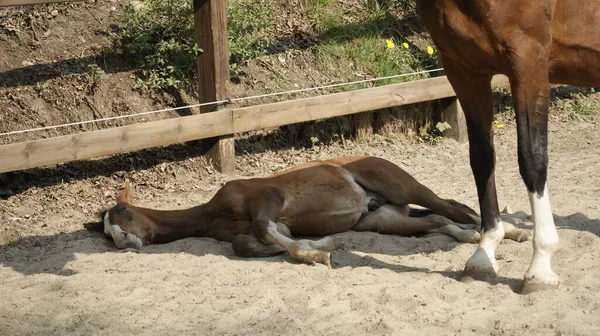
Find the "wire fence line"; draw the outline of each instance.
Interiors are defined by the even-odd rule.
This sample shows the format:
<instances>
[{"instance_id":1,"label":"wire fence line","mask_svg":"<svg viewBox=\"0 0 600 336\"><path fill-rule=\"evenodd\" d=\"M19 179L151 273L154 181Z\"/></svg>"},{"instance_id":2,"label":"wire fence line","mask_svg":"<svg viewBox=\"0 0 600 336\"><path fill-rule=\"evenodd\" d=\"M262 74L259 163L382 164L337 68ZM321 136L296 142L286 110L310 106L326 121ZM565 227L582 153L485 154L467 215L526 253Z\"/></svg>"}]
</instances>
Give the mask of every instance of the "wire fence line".
<instances>
[{"instance_id":1,"label":"wire fence line","mask_svg":"<svg viewBox=\"0 0 600 336\"><path fill-rule=\"evenodd\" d=\"M62 124L35 128L26 129L0 133L0 136L7 136L27 133L61 128L114 120L129 118L166 112L218 104L231 103L239 101L250 100L306 92L359 84L378 81L398 78L443 71L443 68L434 69L402 74L348 82L332 84L315 87L298 89L274 93L235 98L226 99L209 102L156 110L116 116L90 120Z\"/></svg>"}]
</instances>

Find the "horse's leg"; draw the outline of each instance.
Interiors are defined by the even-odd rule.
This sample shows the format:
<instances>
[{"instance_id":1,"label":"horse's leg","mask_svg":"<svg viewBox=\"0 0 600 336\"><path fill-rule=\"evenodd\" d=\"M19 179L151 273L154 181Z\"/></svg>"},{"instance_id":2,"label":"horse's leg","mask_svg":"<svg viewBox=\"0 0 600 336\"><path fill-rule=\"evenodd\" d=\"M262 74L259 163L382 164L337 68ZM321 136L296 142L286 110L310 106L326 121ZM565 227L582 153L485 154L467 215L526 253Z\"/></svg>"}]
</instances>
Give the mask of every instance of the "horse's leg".
<instances>
[{"instance_id":1,"label":"horse's leg","mask_svg":"<svg viewBox=\"0 0 600 336\"><path fill-rule=\"evenodd\" d=\"M474 230L465 230L457 226L450 220L444 217L434 214L428 215L420 218L408 217L409 210L407 206L399 206L391 204L385 204L377 209L364 215L352 229L355 231L368 231L381 233L407 236L419 233L434 232L439 232L447 234L455 238L460 242L473 243L479 241L479 233Z\"/></svg>"},{"instance_id":2,"label":"horse's leg","mask_svg":"<svg viewBox=\"0 0 600 336\"><path fill-rule=\"evenodd\" d=\"M267 245L262 242L252 234L249 235L241 234L234 237L232 241L232 246L234 251L237 256L249 258L252 257L266 257L276 255L287 251L285 248L277 244L271 244ZM343 246L343 242L337 240L331 237L327 237L319 240L311 240L307 242L312 248L324 251L333 251ZM289 238L292 238L291 232L286 225L279 223L277 225L277 229L280 233Z\"/></svg>"},{"instance_id":3,"label":"horse's leg","mask_svg":"<svg viewBox=\"0 0 600 336\"><path fill-rule=\"evenodd\" d=\"M530 240L532 235L531 231L526 229L521 229L510 223L502 220L500 224L501 224L504 230L504 238L512 240L518 242L524 242ZM477 225L481 225L481 218L476 218Z\"/></svg>"},{"instance_id":4,"label":"horse's leg","mask_svg":"<svg viewBox=\"0 0 600 336\"><path fill-rule=\"evenodd\" d=\"M493 132L492 128L493 114L493 106L491 84L491 75L485 74L472 74L447 57L443 57L443 62L446 73L461 103L466 117L470 148L470 162L476 184L479 201L483 234L479 246L471 257L467 261L463 273L466 278L489 280L497 275L498 267L495 258L495 252L504 235L504 226L499 224L501 220L497 199L494 171L495 167L495 153L493 143Z\"/></svg>"},{"instance_id":5,"label":"horse's leg","mask_svg":"<svg viewBox=\"0 0 600 336\"><path fill-rule=\"evenodd\" d=\"M248 258L255 257L266 257L271 256L282 253L286 251L286 249L279 245L275 244L270 244L268 245L263 243L257 238L253 234L247 235L241 234L234 237L232 241L232 246L234 251L237 256L242 257Z\"/></svg>"},{"instance_id":6,"label":"horse's leg","mask_svg":"<svg viewBox=\"0 0 600 336\"><path fill-rule=\"evenodd\" d=\"M534 254L530 265L524 276L524 293L541 289L558 287L559 279L551 267L551 258L558 245L559 238L554 224L547 187L547 134L549 91L549 84L547 59L549 46L544 47L544 43L532 42L525 47L521 46L517 53L511 61L512 68L511 85L517 122L518 140L518 158L520 173L527 188L535 227L533 241Z\"/></svg>"},{"instance_id":7,"label":"horse's leg","mask_svg":"<svg viewBox=\"0 0 600 336\"><path fill-rule=\"evenodd\" d=\"M234 251L237 256L249 258L254 257L266 257L282 253L286 251L286 249L279 245L275 244L265 244L262 242L252 234L247 235L241 234L234 237L232 241L232 246ZM286 225L278 225L278 231L290 238L291 237L291 233Z\"/></svg>"},{"instance_id":8,"label":"horse's leg","mask_svg":"<svg viewBox=\"0 0 600 336\"><path fill-rule=\"evenodd\" d=\"M274 187L272 190L262 190L251 196L246 201L252 220L252 228L254 236L261 242L266 245L276 244L288 251L293 258L310 263L319 263L330 266L330 253L322 250L330 251L337 249L337 241L331 237L327 237L317 241L307 240L297 240L292 239L289 230L285 225L277 223L284 201L284 195Z\"/></svg>"},{"instance_id":9,"label":"horse's leg","mask_svg":"<svg viewBox=\"0 0 600 336\"><path fill-rule=\"evenodd\" d=\"M389 161L377 158L370 158L369 164L363 164L363 161L357 161L344 164L344 167L361 186L367 190L383 197L389 202L399 206L404 206L410 204L420 205L430 209L437 214L443 216L456 222L467 224L475 224L478 217L474 211L465 205L453 200L441 199L435 193L415 179L409 174L401 168Z\"/></svg>"},{"instance_id":10,"label":"horse's leg","mask_svg":"<svg viewBox=\"0 0 600 336\"><path fill-rule=\"evenodd\" d=\"M281 233L278 229L279 224L272 221L265 222L261 221L254 222L255 232L259 232L261 241L266 244L278 244L287 250L292 258L313 264L320 263L331 267L331 262L330 251L337 250L340 246L339 241L332 237L326 237L316 241L305 239L295 240Z\"/></svg>"}]
</instances>

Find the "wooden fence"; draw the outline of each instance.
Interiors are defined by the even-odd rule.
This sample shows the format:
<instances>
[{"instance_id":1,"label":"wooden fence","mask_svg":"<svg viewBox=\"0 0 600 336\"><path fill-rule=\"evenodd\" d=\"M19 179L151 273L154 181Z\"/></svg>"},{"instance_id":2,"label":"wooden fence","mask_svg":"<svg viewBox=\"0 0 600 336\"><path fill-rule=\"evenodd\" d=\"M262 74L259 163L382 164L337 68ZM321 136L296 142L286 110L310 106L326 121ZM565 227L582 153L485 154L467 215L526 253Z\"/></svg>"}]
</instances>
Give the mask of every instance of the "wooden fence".
<instances>
[{"instance_id":1,"label":"wooden fence","mask_svg":"<svg viewBox=\"0 0 600 336\"><path fill-rule=\"evenodd\" d=\"M222 171L233 171L234 154L232 134L327 118L422 102L456 96L447 78L443 76L434 78L353 91L233 109L217 109L213 105L204 112L217 111L196 115L169 119L46 139L23 142L0 146L0 173L120 153L200 139L214 139L215 156ZM198 61L201 103L219 100L227 96L223 85L227 79L226 63L227 47L219 49L207 48ZM205 41L203 45L219 45L226 41L223 0L194 0L197 40ZM0 0L0 6L34 4L63 1L27 0ZM492 82L492 86L506 86L508 82L505 76L495 76Z\"/></svg>"}]
</instances>

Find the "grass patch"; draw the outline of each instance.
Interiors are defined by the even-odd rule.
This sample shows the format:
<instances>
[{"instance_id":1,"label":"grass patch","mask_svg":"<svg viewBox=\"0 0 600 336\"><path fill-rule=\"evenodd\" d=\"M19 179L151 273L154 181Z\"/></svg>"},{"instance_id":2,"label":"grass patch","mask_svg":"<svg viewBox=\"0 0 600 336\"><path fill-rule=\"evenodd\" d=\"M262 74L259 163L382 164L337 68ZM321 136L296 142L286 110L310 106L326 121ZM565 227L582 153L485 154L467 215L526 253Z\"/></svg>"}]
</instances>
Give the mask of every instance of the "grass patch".
<instances>
[{"instance_id":1,"label":"grass patch","mask_svg":"<svg viewBox=\"0 0 600 336\"><path fill-rule=\"evenodd\" d=\"M406 29L403 25L402 19L390 13L391 5L377 6L375 1L368 1L365 10L353 18L346 17L337 9L332 1L324 0L314 0L308 14L316 21L316 29L322 44L314 46L310 49L316 56L322 66L329 67L338 64L349 64L355 72L365 72L373 76L382 77L415 72L435 68L437 61L434 54L428 54L425 50L421 50L400 37L400 32ZM419 79L429 77L428 75L415 75L401 78L378 81L376 85L382 85ZM402 5L411 5L402 2Z\"/></svg>"},{"instance_id":2,"label":"grass patch","mask_svg":"<svg viewBox=\"0 0 600 336\"><path fill-rule=\"evenodd\" d=\"M195 43L194 30L193 5L191 0L147 0L143 2L130 2L121 16L121 24L117 30L110 35L115 46L129 56L142 71L136 82L136 89L155 91L179 86L192 78L195 68L195 58L203 48ZM266 54L272 43L272 39L265 32L274 22L274 12L271 5L261 0L229 0L227 13L230 62L234 66L248 59Z\"/></svg>"}]
</instances>

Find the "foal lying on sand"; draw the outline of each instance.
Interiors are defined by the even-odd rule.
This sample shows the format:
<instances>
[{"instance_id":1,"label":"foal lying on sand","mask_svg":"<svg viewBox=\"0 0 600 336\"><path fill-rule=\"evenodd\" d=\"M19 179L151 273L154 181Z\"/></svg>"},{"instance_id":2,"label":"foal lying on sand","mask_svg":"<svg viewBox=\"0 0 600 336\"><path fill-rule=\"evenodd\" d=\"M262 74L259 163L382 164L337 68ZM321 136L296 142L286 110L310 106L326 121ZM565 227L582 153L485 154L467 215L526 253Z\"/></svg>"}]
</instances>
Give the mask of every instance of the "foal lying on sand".
<instances>
[{"instance_id":1,"label":"foal lying on sand","mask_svg":"<svg viewBox=\"0 0 600 336\"><path fill-rule=\"evenodd\" d=\"M103 222L86 225L89 230L103 231L120 248L136 248L155 243L166 243L188 237L209 237L224 241L231 241L236 255L243 257L264 257L288 251L293 258L310 263L321 263L330 266L330 252L339 247L335 239L328 237L318 240L295 240L292 235L309 236L325 236L350 230L402 235L432 232L441 232L452 236L462 242L475 243L479 241L480 233L464 227L475 228L480 222L478 215L467 206L453 200L442 199L395 164L377 157L342 157L328 160L309 162L267 177L231 181L225 184L208 203L184 210L162 211L136 207L131 204L132 194L128 184L118 197L116 205L102 214ZM529 233L506 224L507 237L519 241L528 240ZM420 218L410 217L409 203L429 208L435 214L428 214Z\"/></svg>"}]
</instances>

